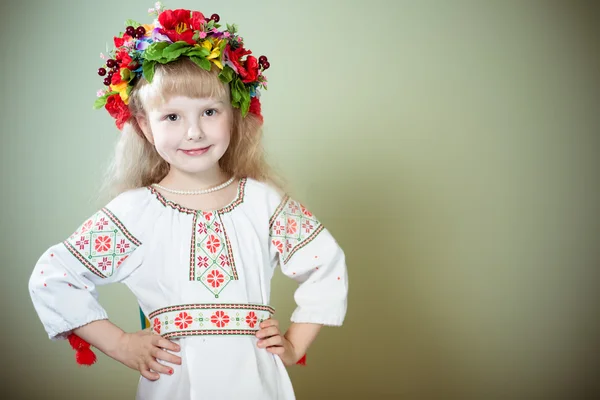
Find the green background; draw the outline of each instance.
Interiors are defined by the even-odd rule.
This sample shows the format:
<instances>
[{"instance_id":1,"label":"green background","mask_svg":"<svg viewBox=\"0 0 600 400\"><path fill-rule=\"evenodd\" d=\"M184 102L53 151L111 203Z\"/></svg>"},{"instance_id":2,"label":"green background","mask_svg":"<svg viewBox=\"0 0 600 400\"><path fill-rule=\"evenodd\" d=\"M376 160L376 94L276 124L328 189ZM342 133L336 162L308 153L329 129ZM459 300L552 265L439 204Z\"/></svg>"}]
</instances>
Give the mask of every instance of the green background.
<instances>
[{"instance_id":1,"label":"green background","mask_svg":"<svg viewBox=\"0 0 600 400\"><path fill-rule=\"evenodd\" d=\"M584 399L600 393L593 379L598 370L599 189L599 102L598 6L592 1L256 1L201 2L180 0L166 3L168 8L190 8L221 15L222 22L237 23L249 48L270 58L269 90L262 94L266 145L271 162L289 179L292 194L310 207L346 249L350 280L349 307L345 327L325 329L310 351L307 368L290 368L298 399ZM67 342L50 343L35 313L28 294L27 281L37 259L47 247L64 239L97 208L98 182L118 134L107 112L91 110L96 91L103 86L95 71L102 63L99 54L130 18L149 23L146 11L154 2L128 1L3 1L0 14L1 52L1 196L2 392L12 399L133 399L139 374L102 355L94 368L77 368ZM100 288L100 297L114 323L131 332L140 326L135 298L121 285ZM285 325L292 310L294 283L278 273L274 281L273 303Z\"/></svg>"}]
</instances>

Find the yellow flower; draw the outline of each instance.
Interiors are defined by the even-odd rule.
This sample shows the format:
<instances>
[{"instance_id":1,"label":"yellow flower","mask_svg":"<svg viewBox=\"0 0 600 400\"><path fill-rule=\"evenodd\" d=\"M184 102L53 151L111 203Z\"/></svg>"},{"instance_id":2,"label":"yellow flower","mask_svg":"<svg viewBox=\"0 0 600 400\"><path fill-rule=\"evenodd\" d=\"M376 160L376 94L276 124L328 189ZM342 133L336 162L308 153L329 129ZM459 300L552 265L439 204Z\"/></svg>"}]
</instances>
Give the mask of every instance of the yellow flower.
<instances>
[{"instance_id":1,"label":"yellow flower","mask_svg":"<svg viewBox=\"0 0 600 400\"><path fill-rule=\"evenodd\" d=\"M119 93L121 98L126 105L128 104L129 94L128 96L127 89L128 83L129 82L123 81L116 85L110 85L110 91L114 91Z\"/></svg>"},{"instance_id":2,"label":"yellow flower","mask_svg":"<svg viewBox=\"0 0 600 400\"><path fill-rule=\"evenodd\" d=\"M221 62L219 61L220 53L220 47L221 40L216 40L214 44L211 39L207 39L202 42L199 46L206 48L210 53L206 58L214 63L218 68L223 69Z\"/></svg>"},{"instance_id":3,"label":"yellow flower","mask_svg":"<svg viewBox=\"0 0 600 400\"><path fill-rule=\"evenodd\" d=\"M145 29L145 37L151 37L153 29L154 29L154 25L144 24L140 26L143 26Z\"/></svg>"}]
</instances>

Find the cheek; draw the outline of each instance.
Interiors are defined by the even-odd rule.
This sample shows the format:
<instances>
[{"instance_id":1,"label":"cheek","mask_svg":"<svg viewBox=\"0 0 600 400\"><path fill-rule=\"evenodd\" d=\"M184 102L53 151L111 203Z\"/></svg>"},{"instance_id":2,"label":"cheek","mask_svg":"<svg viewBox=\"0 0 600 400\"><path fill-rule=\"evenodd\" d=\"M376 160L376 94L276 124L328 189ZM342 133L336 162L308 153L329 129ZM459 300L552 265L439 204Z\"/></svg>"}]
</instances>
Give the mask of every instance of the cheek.
<instances>
[{"instance_id":1,"label":"cheek","mask_svg":"<svg viewBox=\"0 0 600 400\"><path fill-rule=\"evenodd\" d=\"M154 136L155 146L159 152L175 149L179 147L180 141L176 134L173 132L163 132L160 130L156 130Z\"/></svg>"}]
</instances>

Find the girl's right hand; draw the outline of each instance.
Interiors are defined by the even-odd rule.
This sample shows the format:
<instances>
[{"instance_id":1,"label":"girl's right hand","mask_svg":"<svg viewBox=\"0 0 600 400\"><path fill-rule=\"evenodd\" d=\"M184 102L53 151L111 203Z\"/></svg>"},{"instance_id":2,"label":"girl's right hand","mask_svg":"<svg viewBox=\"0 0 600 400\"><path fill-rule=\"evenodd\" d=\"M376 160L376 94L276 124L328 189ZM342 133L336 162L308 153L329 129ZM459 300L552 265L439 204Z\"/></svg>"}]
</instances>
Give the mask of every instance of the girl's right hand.
<instances>
[{"instance_id":1,"label":"girl's right hand","mask_svg":"<svg viewBox=\"0 0 600 400\"><path fill-rule=\"evenodd\" d=\"M141 375L150 380L158 380L160 376L159 373L173 375L173 369L168 366L161 364L157 360L165 361L174 364L181 365L181 358L166 351L180 352L180 345L152 333L151 328L134 333L124 333L120 340L116 357L118 361L131 368L140 371Z\"/></svg>"}]
</instances>

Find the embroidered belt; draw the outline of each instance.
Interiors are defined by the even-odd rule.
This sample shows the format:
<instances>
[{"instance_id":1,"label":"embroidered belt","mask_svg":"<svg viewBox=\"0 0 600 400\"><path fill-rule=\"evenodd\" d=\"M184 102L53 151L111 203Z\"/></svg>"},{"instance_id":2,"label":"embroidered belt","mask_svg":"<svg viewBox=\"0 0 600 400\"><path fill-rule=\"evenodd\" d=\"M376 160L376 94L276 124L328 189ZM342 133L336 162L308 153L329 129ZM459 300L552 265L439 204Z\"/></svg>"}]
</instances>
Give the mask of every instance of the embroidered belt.
<instances>
[{"instance_id":1,"label":"embroidered belt","mask_svg":"<svg viewBox=\"0 0 600 400\"><path fill-rule=\"evenodd\" d=\"M259 324L263 321L269 319L275 311L272 307L263 305L245 304L189 304L166 307L156 310L150 313L148 318L155 333L167 338L206 335L254 335L259 329Z\"/></svg>"}]
</instances>

